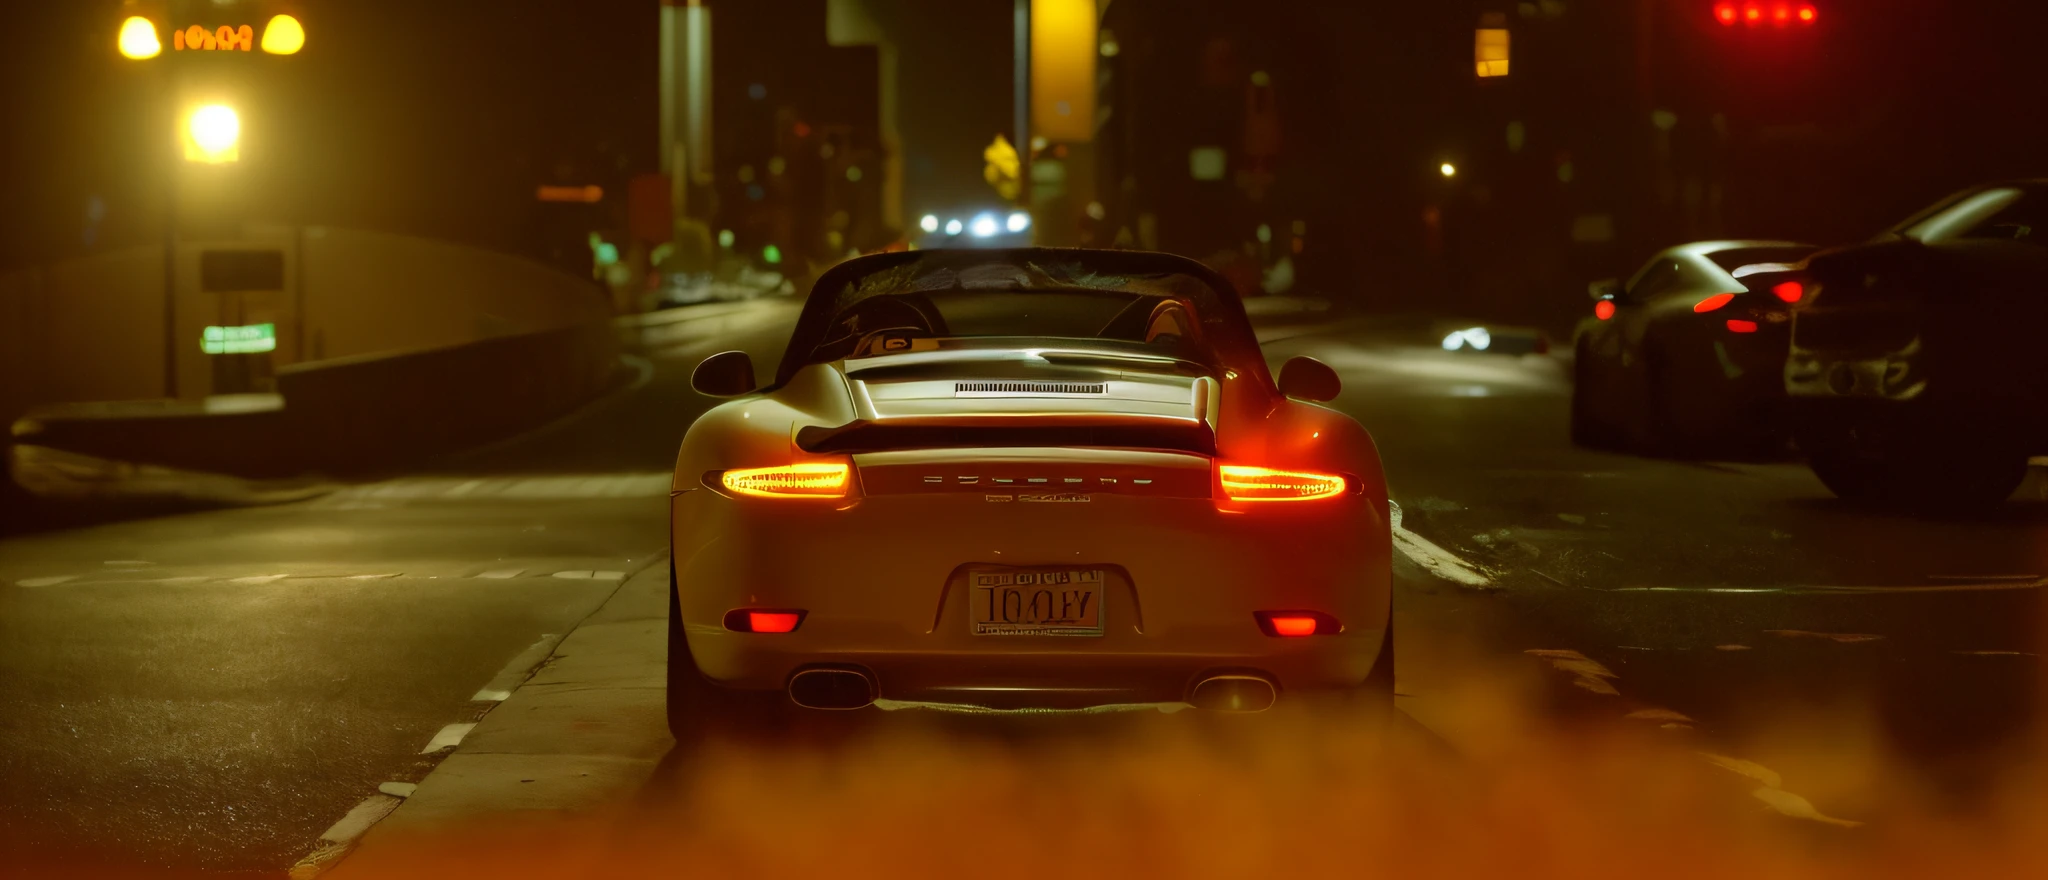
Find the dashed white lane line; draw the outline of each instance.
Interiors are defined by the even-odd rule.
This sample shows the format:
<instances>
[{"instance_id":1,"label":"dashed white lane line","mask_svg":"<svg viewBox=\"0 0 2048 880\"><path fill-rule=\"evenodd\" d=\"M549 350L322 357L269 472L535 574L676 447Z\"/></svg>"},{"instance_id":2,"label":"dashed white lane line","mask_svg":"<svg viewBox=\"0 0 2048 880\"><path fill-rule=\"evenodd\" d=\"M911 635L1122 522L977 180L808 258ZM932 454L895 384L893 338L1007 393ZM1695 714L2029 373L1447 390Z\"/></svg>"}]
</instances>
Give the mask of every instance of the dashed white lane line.
<instances>
[{"instance_id":1,"label":"dashed white lane line","mask_svg":"<svg viewBox=\"0 0 2048 880\"><path fill-rule=\"evenodd\" d=\"M249 584L264 584L271 583L287 578L287 574L268 574L234 578L229 579L230 583Z\"/></svg>"},{"instance_id":2,"label":"dashed white lane line","mask_svg":"<svg viewBox=\"0 0 2048 880\"><path fill-rule=\"evenodd\" d=\"M622 580L626 574L622 571L606 571L571 570L555 572L552 577L560 579L583 580Z\"/></svg>"},{"instance_id":3,"label":"dashed white lane line","mask_svg":"<svg viewBox=\"0 0 2048 880\"><path fill-rule=\"evenodd\" d=\"M422 750L420 754L433 754L456 747L466 735L477 726L475 722L465 722L446 725L438 732Z\"/></svg>"},{"instance_id":4,"label":"dashed white lane line","mask_svg":"<svg viewBox=\"0 0 2048 880\"><path fill-rule=\"evenodd\" d=\"M66 575L25 579L17 581L16 585L27 588L37 588L57 585L77 579L78 575Z\"/></svg>"},{"instance_id":5,"label":"dashed white lane line","mask_svg":"<svg viewBox=\"0 0 2048 880\"><path fill-rule=\"evenodd\" d=\"M1477 567L1419 535L1401 526L1402 515L1400 505L1390 501L1390 525L1394 547L1416 563L1437 576L1467 586L1482 587L1491 585L1490 579Z\"/></svg>"},{"instance_id":6,"label":"dashed white lane line","mask_svg":"<svg viewBox=\"0 0 2048 880\"><path fill-rule=\"evenodd\" d=\"M479 573L474 577L484 579L510 579L518 577L525 572L523 569L498 569Z\"/></svg>"},{"instance_id":7,"label":"dashed white lane line","mask_svg":"<svg viewBox=\"0 0 2048 880\"><path fill-rule=\"evenodd\" d=\"M472 702L501 702L509 698L512 692L524 681L531 671L550 655L563 636L556 634L545 634L537 641L509 660L493 678L471 698Z\"/></svg>"}]
</instances>

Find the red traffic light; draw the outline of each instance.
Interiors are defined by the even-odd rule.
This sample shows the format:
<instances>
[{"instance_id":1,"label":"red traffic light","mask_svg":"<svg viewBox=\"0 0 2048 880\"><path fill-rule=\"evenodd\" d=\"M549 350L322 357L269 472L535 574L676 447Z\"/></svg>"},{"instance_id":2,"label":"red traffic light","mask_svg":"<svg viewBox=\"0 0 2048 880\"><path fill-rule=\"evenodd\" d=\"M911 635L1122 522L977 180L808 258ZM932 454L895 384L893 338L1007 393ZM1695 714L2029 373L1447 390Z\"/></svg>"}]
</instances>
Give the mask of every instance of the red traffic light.
<instances>
[{"instance_id":1,"label":"red traffic light","mask_svg":"<svg viewBox=\"0 0 2048 880\"><path fill-rule=\"evenodd\" d=\"M1810 3L1772 2L1754 2L1719 2L1713 6L1713 16L1718 23L1725 27L1732 27L1739 23L1749 27L1768 25L1776 27L1785 27L1793 25L1809 26L1815 23L1819 16L1817 7Z\"/></svg>"}]
</instances>

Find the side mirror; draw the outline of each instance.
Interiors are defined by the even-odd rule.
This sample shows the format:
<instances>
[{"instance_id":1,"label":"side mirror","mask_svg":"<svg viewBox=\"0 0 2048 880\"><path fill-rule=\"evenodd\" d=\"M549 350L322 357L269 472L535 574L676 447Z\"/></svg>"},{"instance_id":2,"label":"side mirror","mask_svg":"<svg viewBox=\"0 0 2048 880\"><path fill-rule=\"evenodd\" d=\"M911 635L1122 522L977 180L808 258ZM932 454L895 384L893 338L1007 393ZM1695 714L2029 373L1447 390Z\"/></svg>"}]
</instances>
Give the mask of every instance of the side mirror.
<instances>
[{"instance_id":1,"label":"side mirror","mask_svg":"<svg viewBox=\"0 0 2048 880\"><path fill-rule=\"evenodd\" d=\"M1341 388L1340 378L1333 369L1320 361L1304 356L1298 356L1289 360L1283 365L1278 381L1278 389L1287 397L1314 402L1327 402L1337 397Z\"/></svg>"},{"instance_id":2,"label":"side mirror","mask_svg":"<svg viewBox=\"0 0 2048 880\"><path fill-rule=\"evenodd\" d=\"M698 393L713 397L732 397L748 393L756 389L753 365L749 355L742 351L726 351L708 357L695 368L692 375L692 386Z\"/></svg>"},{"instance_id":3,"label":"side mirror","mask_svg":"<svg viewBox=\"0 0 2048 880\"><path fill-rule=\"evenodd\" d=\"M1593 282L1588 287L1590 299L1597 300L1618 299L1623 291L1619 279L1609 278Z\"/></svg>"}]
</instances>

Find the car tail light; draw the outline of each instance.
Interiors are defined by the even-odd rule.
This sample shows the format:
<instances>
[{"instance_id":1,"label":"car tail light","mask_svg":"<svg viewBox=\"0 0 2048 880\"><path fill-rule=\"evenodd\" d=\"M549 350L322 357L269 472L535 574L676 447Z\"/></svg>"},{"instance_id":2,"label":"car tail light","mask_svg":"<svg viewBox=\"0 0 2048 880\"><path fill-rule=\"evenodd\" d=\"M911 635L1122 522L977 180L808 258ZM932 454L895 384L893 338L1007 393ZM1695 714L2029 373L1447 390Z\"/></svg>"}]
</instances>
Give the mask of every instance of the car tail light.
<instances>
[{"instance_id":1,"label":"car tail light","mask_svg":"<svg viewBox=\"0 0 2048 880\"><path fill-rule=\"evenodd\" d=\"M845 496L850 482L850 466L843 462L809 462L774 467L728 470L720 474L720 482L727 490L742 495L773 498L840 498Z\"/></svg>"},{"instance_id":2,"label":"car tail light","mask_svg":"<svg viewBox=\"0 0 2048 880\"><path fill-rule=\"evenodd\" d=\"M1611 319L1614 315L1616 311L1616 306L1614 302L1610 300L1599 300L1594 307L1594 313L1597 319L1603 321Z\"/></svg>"},{"instance_id":3,"label":"car tail light","mask_svg":"<svg viewBox=\"0 0 2048 880\"><path fill-rule=\"evenodd\" d=\"M1254 466L1224 465L1219 468L1220 485L1225 498L1234 501L1304 501L1335 497L1346 492L1347 480L1341 476L1306 472L1284 471Z\"/></svg>"},{"instance_id":4,"label":"car tail light","mask_svg":"<svg viewBox=\"0 0 2048 880\"><path fill-rule=\"evenodd\" d=\"M795 609L734 609L726 614L723 621L725 629L736 632L777 634L793 632L799 627L807 612Z\"/></svg>"},{"instance_id":5,"label":"car tail light","mask_svg":"<svg viewBox=\"0 0 2048 880\"><path fill-rule=\"evenodd\" d=\"M1772 287L1772 293L1780 300L1787 303L1798 303L1804 295L1804 287L1799 281L1785 281Z\"/></svg>"},{"instance_id":6,"label":"car tail light","mask_svg":"<svg viewBox=\"0 0 2048 880\"><path fill-rule=\"evenodd\" d=\"M1262 632L1271 637L1290 638L1341 633L1343 628L1337 619L1323 612L1290 610L1286 611L1256 611L1254 615Z\"/></svg>"},{"instance_id":7,"label":"car tail light","mask_svg":"<svg viewBox=\"0 0 2048 880\"><path fill-rule=\"evenodd\" d=\"M1731 332L1741 334L1754 333L1758 331L1758 324L1754 321L1735 319L1731 319L1726 322L1726 328Z\"/></svg>"},{"instance_id":8,"label":"car tail light","mask_svg":"<svg viewBox=\"0 0 2048 880\"><path fill-rule=\"evenodd\" d=\"M1697 313L1708 313L1719 309L1725 306L1734 299L1735 293L1719 293L1702 300L1692 308Z\"/></svg>"}]
</instances>

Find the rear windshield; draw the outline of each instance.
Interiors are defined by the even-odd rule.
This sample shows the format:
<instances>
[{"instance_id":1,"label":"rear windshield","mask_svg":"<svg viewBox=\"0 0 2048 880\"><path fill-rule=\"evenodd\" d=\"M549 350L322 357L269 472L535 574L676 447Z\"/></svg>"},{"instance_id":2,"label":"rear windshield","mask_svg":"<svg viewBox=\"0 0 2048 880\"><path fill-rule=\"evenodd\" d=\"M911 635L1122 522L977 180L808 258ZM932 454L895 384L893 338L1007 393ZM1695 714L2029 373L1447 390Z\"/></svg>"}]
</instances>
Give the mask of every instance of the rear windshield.
<instances>
[{"instance_id":1,"label":"rear windshield","mask_svg":"<svg viewBox=\"0 0 2048 880\"><path fill-rule=\"evenodd\" d=\"M779 372L783 381L804 365L931 347L925 340L1003 338L1027 345L1033 340L1097 340L1148 346L1164 355L1218 370L1232 369L1264 379L1264 364L1241 307L1229 291L1195 272L1152 271L1160 255L1046 251L980 252L931 251L893 265L878 260L874 271L849 277L828 275L810 295Z\"/></svg>"}]
</instances>

